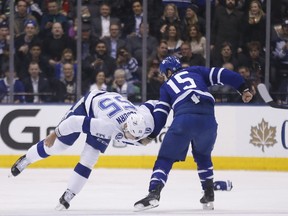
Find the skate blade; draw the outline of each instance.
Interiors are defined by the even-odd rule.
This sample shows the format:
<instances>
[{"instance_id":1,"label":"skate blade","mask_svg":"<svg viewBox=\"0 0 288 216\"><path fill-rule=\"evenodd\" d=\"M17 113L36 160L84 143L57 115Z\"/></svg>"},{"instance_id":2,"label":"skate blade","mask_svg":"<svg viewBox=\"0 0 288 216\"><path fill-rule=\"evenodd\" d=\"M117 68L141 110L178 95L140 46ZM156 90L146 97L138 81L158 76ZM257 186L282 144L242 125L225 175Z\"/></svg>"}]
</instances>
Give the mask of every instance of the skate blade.
<instances>
[{"instance_id":1,"label":"skate blade","mask_svg":"<svg viewBox=\"0 0 288 216\"><path fill-rule=\"evenodd\" d=\"M152 200L148 203L151 205L145 206L142 204L138 204L134 205L135 211L137 212L146 210L158 207L159 205L159 201L157 200Z\"/></svg>"},{"instance_id":2,"label":"skate blade","mask_svg":"<svg viewBox=\"0 0 288 216\"><path fill-rule=\"evenodd\" d=\"M65 206L60 203L55 207L55 210L60 211L66 210Z\"/></svg>"},{"instance_id":3,"label":"skate blade","mask_svg":"<svg viewBox=\"0 0 288 216\"><path fill-rule=\"evenodd\" d=\"M207 202L209 203L202 204L203 210L214 210L214 203L212 202Z\"/></svg>"}]
</instances>

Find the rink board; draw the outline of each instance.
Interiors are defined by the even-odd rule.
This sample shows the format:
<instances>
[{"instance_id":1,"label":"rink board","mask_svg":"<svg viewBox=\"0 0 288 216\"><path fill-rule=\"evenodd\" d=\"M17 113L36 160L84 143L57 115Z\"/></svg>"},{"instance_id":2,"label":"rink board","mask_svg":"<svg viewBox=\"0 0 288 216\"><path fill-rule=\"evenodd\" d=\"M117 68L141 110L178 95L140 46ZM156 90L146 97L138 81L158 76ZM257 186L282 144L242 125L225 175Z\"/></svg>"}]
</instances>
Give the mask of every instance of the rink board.
<instances>
[{"instance_id":1,"label":"rink board","mask_svg":"<svg viewBox=\"0 0 288 216\"><path fill-rule=\"evenodd\" d=\"M218 126L218 135L213 154L214 169L225 169L272 170L279 170L288 171L288 148L286 139L288 139L288 119L287 110L274 109L266 106L239 106L217 105L215 109ZM39 140L44 138L51 130L53 130L70 106L64 105L1 105L0 120L0 167L10 167L20 155L25 154L28 148ZM97 167L114 168L151 168L156 158L162 140L172 120L172 115L170 115L166 125L163 129L160 134L152 143L145 147L129 146L116 146L111 142L105 154L101 154ZM55 168L74 167L78 161L85 142L85 136L81 135L77 142L69 149L59 156L54 156L34 164L33 167ZM195 164L189 151L186 162L175 163L174 168L178 169L195 169Z\"/></svg>"},{"instance_id":2,"label":"rink board","mask_svg":"<svg viewBox=\"0 0 288 216\"><path fill-rule=\"evenodd\" d=\"M214 169L217 170L245 170L284 171L288 171L288 158L258 158L230 157L213 157ZM98 164L94 167L99 168L145 168L152 169L157 156L108 156L102 155L99 159ZM54 156L38 162L29 166L35 168L74 168L79 160L79 156L72 156L62 155L60 156ZM191 156L187 157L185 162L178 162L174 164L173 169L196 169L196 165ZM12 156L0 156L0 167L5 167L9 168L21 155L16 156L14 155Z\"/></svg>"}]
</instances>

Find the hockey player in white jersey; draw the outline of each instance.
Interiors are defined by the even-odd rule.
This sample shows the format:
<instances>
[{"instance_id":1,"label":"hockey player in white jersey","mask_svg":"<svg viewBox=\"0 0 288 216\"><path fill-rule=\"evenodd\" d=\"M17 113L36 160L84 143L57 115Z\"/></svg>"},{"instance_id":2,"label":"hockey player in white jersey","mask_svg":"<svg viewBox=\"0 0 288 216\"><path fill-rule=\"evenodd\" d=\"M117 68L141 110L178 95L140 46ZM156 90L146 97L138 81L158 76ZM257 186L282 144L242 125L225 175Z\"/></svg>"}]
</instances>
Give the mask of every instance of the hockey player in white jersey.
<instances>
[{"instance_id":1,"label":"hockey player in white jersey","mask_svg":"<svg viewBox=\"0 0 288 216\"><path fill-rule=\"evenodd\" d=\"M27 153L18 159L11 168L11 172L13 176L17 176L30 164L53 155L60 153L72 146L78 138L81 133L85 133L87 137L79 162L75 167L72 175L68 183L67 189L59 200L59 204L56 208L57 210L68 209L71 201L74 196L79 193L87 181L92 170L98 159L100 152L104 153L110 142L114 141L126 144L137 145L145 145L150 141L146 137L154 130L154 122L152 114L156 101L148 101L138 107L134 105L129 101L117 93L94 90L83 97L74 105L70 109L56 128L54 132L30 148Z\"/></svg>"}]
</instances>

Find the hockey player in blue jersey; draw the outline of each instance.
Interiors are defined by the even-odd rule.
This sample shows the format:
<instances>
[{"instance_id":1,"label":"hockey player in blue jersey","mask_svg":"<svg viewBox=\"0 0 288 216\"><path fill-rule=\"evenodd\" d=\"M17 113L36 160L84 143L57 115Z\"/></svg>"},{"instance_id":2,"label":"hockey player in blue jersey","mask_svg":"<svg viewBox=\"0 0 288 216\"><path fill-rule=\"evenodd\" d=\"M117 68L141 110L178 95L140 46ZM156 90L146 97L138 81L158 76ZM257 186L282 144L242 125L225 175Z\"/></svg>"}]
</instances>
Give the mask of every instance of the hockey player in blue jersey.
<instances>
[{"instance_id":1,"label":"hockey player in blue jersey","mask_svg":"<svg viewBox=\"0 0 288 216\"><path fill-rule=\"evenodd\" d=\"M27 153L18 159L11 168L11 175L17 176L30 164L53 155L60 153L72 146L78 138L81 132L86 134L86 142L83 150L81 154L79 163L75 166L74 171L68 183L67 189L61 197L56 210L68 209L71 201L74 196L79 193L87 181L92 170L98 159L100 153L104 153L110 142L114 141L126 144L139 145L148 143L147 136L154 130L154 123L152 113L155 105L155 101L150 100L138 107L134 105L129 101L117 93L94 90L83 97L74 105L70 109L56 128L54 132L30 148Z\"/></svg>"},{"instance_id":2,"label":"hockey player in blue jersey","mask_svg":"<svg viewBox=\"0 0 288 216\"><path fill-rule=\"evenodd\" d=\"M160 71L165 77L165 81L160 89L160 97L159 101L156 105L153 113L155 125L154 131L147 138L153 138L157 136L166 122L170 110L173 109L174 113L173 120L165 136L159 151L157 159L155 162L149 186L149 195L135 203L134 206L137 210L143 210L153 208L159 206L160 194L161 190L165 186L169 173L172 168L174 162L185 160L190 142L191 144L193 158L197 165L198 174L204 194L200 201L203 205L203 209L214 209L213 170L211 155L217 134L217 124L214 113L214 98L208 91L209 86L217 84L225 84L230 85L239 91L242 96L242 100L246 103L252 99L252 95L247 87L243 78L238 73L222 68L208 68L200 66L193 66L182 69L179 59L173 56L169 56L162 61L160 65Z\"/></svg>"}]
</instances>

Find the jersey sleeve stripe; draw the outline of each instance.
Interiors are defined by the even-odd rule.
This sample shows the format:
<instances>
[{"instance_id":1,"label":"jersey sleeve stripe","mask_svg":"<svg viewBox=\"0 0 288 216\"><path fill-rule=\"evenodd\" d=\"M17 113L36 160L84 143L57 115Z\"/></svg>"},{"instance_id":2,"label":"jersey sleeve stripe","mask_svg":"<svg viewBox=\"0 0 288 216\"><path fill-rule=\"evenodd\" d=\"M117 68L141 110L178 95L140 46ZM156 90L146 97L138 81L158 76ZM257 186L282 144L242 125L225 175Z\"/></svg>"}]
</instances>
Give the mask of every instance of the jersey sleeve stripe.
<instances>
[{"instance_id":1,"label":"jersey sleeve stripe","mask_svg":"<svg viewBox=\"0 0 288 216\"><path fill-rule=\"evenodd\" d=\"M162 105L167 106L170 110L170 104L166 102L160 101L157 103L160 105Z\"/></svg>"},{"instance_id":2,"label":"jersey sleeve stripe","mask_svg":"<svg viewBox=\"0 0 288 216\"><path fill-rule=\"evenodd\" d=\"M161 112L167 115L170 113L165 110L161 108L156 108L155 110L154 108L154 112Z\"/></svg>"},{"instance_id":3,"label":"jersey sleeve stripe","mask_svg":"<svg viewBox=\"0 0 288 216\"><path fill-rule=\"evenodd\" d=\"M217 83L219 84L223 84L221 81L221 76L222 72L224 69L225 68L221 68L218 72L217 77Z\"/></svg>"},{"instance_id":4,"label":"jersey sleeve stripe","mask_svg":"<svg viewBox=\"0 0 288 216\"><path fill-rule=\"evenodd\" d=\"M215 68L214 66L210 71L209 76L210 84L213 85L214 85L213 80L213 75Z\"/></svg>"}]
</instances>

